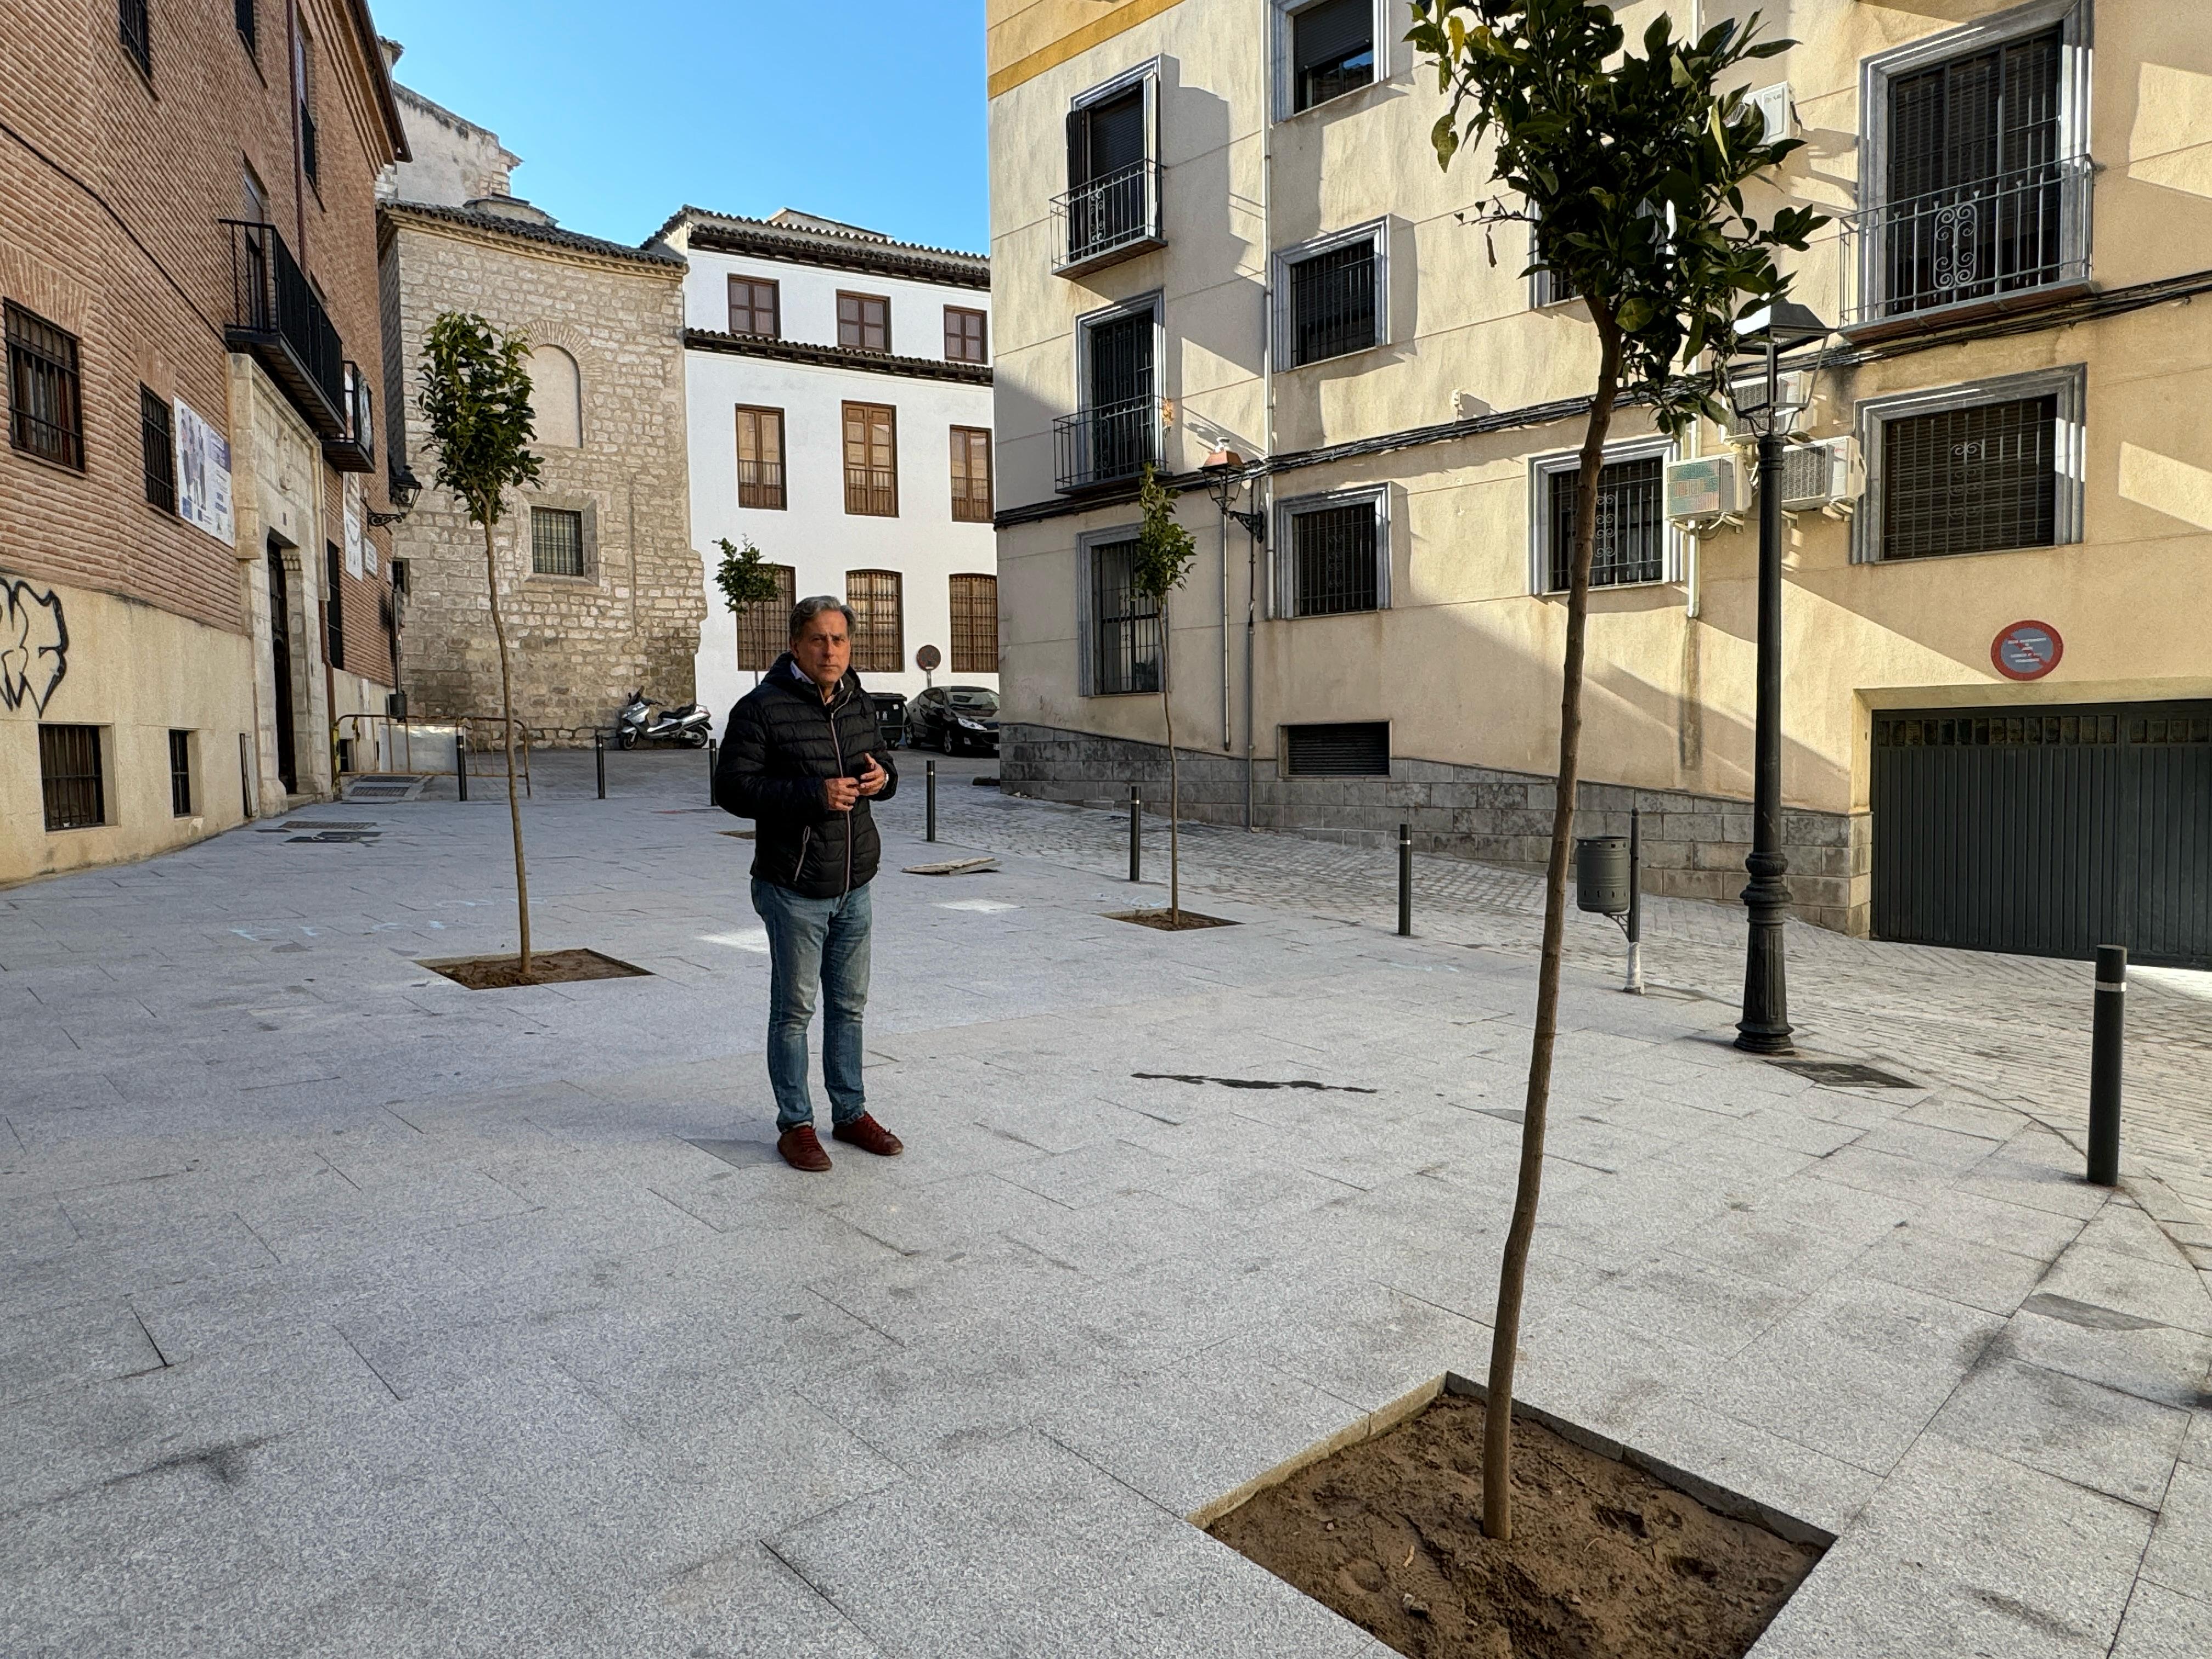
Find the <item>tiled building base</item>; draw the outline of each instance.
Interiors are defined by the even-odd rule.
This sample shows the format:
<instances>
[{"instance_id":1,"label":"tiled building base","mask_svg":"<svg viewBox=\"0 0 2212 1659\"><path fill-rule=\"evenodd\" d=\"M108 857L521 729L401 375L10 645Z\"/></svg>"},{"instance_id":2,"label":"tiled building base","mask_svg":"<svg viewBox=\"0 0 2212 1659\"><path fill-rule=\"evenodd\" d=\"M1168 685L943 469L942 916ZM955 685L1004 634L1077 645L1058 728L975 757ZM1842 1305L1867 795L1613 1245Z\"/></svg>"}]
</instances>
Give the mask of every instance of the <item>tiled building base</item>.
<instances>
[{"instance_id":1,"label":"tiled building base","mask_svg":"<svg viewBox=\"0 0 2212 1659\"><path fill-rule=\"evenodd\" d=\"M1285 778L1271 760L1256 763L1251 783L1255 826L1369 846L1393 842L1400 823L1410 825L1416 849L1498 865L1540 870L1547 855L1555 797L1553 780L1538 775L1394 757L1389 778ZM1644 886L1651 893L1734 902L1745 885L1753 815L1748 800L1583 781L1577 791L1577 835L1628 834L1631 809L1639 810ZM1169 777L1165 745L1010 722L1002 727L1000 777L1005 789L1040 799L1104 803L1125 799L1131 783L1141 788L1149 811L1164 810ZM1784 838L1795 915L1817 925L1864 937L1869 925L1871 838L1869 815L1790 810L1784 814ZM1244 823L1245 769L1242 757L1185 750L1180 755L1182 811L1185 819L1223 824Z\"/></svg>"}]
</instances>

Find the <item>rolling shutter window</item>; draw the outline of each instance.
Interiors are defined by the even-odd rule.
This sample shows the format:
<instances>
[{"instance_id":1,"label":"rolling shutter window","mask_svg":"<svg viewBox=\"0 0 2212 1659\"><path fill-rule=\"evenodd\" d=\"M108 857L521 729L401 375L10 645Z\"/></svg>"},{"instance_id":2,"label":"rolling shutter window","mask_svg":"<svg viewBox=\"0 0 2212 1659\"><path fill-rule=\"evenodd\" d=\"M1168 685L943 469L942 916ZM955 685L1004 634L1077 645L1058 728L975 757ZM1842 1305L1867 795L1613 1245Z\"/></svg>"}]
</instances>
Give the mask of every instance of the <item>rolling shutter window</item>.
<instances>
[{"instance_id":1,"label":"rolling shutter window","mask_svg":"<svg viewBox=\"0 0 2212 1659\"><path fill-rule=\"evenodd\" d=\"M1289 775L1328 777L1369 776L1387 777L1389 774L1389 726L1386 721L1285 726L1285 769Z\"/></svg>"},{"instance_id":2,"label":"rolling shutter window","mask_svg":"<svg viewBox=\"0 0 2212 1659\"><path fill-rule=\"evenodd\" d=\"M1881 558L1889 560L2054 544L2057 539L2057 398L2047 396L1892 419L1883 426Z\"/></svg>"},{"instance_id":3,"label":"rolling shutter window","mask_svg":"<svg viewBox=\"0 0 2212 1659\"><path fill-rule=\"evenodd\" d=\"M1370 0L1323 0L1291 17L1294 108L1301 111L1374 80L1373 23L1375 9Z\"/></svg>"}]
</instances>

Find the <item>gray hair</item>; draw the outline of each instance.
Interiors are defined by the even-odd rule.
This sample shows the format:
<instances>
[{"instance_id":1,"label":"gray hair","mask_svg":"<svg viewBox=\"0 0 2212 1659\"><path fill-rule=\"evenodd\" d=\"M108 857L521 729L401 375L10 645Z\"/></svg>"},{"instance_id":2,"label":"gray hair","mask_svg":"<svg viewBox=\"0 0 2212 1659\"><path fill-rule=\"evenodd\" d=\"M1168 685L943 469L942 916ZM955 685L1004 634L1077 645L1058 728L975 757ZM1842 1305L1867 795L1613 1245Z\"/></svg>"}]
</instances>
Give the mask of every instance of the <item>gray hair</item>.
<instances>
[{"instance_id":1,"label":"gray hair","mask_svg":"<svg viewBox=\"0 0 2212 1659\"><path fill-rule=\"evenodd\" d=\"M817 595L801 599L793 606L790 620L789 637L795 641L815 617L825 611L834 611L842 615L847 623L848 637L858 632L854 613L846 603L832 595Z\"/></svg>"}]
</instances>

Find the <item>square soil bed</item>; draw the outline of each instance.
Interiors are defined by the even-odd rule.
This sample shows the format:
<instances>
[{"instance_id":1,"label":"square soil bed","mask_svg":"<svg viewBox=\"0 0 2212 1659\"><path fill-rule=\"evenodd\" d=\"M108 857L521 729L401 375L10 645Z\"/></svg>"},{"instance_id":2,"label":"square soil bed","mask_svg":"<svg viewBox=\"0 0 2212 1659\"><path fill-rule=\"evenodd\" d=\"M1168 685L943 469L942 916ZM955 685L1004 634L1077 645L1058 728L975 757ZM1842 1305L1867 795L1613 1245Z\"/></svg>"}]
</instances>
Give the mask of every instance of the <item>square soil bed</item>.
<instances>
[{"instance_id":1,"label":"square soil bed","mask_svg":"<svg viewBox=\"0 0 2212 1659\"><path fill-rule=\"evenodd\" d=\"M1741 1659L1825 1552L1818 1529L1778 1518L1798 1542L1749 1517L1755 1507L1738 1499L1726 1514L1634 1462L1594 1449L1516 1412L1513 1444L1514 1537L1499 1545L1481 1529L1484 1403L1447 1391L1395 1425L1297 1468L1206 1523L1207 1532L1402 1653L1420 1659Z\"/></svg>"},{"instance_id":2,"label":"square soil bed","mask_svg":"<svg viewBox=\"0 0 2212 1659\"><path fill-rule=\"evenodd\" d=\"M1176 914L1165 908L1148 908L1121 913L1105 913L1105 919L1120 921L1164 931L1188 931L1240 925L1234 921L1206 915L1185 908Z\"/></svg>"},{"instance_id":3,"label":"square soil bed","mask_svg":"<svg viewBox=\"0 0 2212 1659\"><path fill-rule=\"evenodd\" d=\"M418 963L471 990L508 988L524 985L568 983L586 981L649 975L649 971L586 948L551 951L532 951L532 972L527 980L521 976L517 956L503 956L422 961Z\"/></svg>"}]
</instances>

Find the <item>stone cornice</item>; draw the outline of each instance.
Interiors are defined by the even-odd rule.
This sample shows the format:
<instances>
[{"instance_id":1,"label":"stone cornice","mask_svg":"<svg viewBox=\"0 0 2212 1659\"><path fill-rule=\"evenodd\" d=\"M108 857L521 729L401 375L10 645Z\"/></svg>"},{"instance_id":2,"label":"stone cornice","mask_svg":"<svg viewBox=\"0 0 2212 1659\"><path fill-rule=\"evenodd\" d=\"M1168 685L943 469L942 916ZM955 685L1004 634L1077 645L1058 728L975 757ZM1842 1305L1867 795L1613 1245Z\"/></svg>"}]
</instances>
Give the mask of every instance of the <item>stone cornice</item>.
<instances>
[{"instance_id":1,"label":"stone cornice","mask_svg":"<svg viewBox=\"0 0 2212 1659\"><path fill-rule=\"evenodd\" d=\"M678 254L664 248L643 250L559 228L444 205L389 201L379 204L380 220L388 224L450 234L510 252L532 252L565 262L600 265L634 275L647 275L681 283L688 267Z\"/></svg>"},{"instance_id":2,"label":"stone cornice","mask_svg":"<svg viewBox=\"0 0 2212 1659\"><path fill-rule=\"evenodd\" d=\"M685 331L686 349L901 377L948 381L988 386L993 383L993 372L989 365L904 356L757 336L739 335L693 328Z\"/></svg>"}]
</instances>

